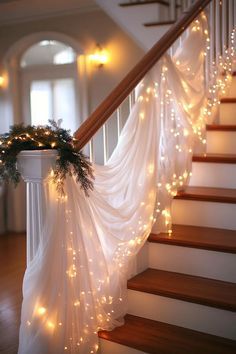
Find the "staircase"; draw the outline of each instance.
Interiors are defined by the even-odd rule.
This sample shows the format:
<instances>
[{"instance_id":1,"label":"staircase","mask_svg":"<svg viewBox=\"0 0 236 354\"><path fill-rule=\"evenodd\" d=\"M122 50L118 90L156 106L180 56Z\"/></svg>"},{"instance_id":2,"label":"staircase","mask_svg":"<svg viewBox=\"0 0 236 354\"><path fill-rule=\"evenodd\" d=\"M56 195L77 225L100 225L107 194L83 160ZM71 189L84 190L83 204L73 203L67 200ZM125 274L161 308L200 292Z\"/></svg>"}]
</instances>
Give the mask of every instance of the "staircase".
<instances>
[{"instance_id":1,"label":"staircase","mask_svg":"<svg viewBox=\"0 0 236 354\"><path fill-rule=\"evenodd\" d=\"M137 259L139 273L128 280L128 311L124 325L110 332L99 331L101 354L138 354L142 353L165 354L221 354L236 353L236 179L236 125L235 118L236 96L236 76L233 75L232 84L227 96L221 100L219 115L216 124L207 126L207 153L193 155L193 169L189 186L175 197L172 204L172 220L174 225L172 234L151 234ZM219 63L219 56L225 54L223 48L230 47L228 34L235 26L235 3L215 0L198 0L191 7L187 14L183 15L130 72L81 126L75 135L78 140L78 148L84 148L88 143L91 157L93 157L93 138L99 129L103 129L105 157L107 149L107 120L114 116L119 128L123 106L127 101L131 110L134 100L134 90L137 85L159 59L177 43L181 45L181 34L200 13L208 5L210 26L209 51L206 55L205 68L209 74L214 71L214 62Z\"/></svg>"},{"instance_id":2,"label":"staircase","mask_svg":"<svg viewBox=\"0 0 236 354\"><path fill-rule=\"evenodd\" d=\"M193 156L193 172L190 182L190 186L176 196L173 202L172 209L174 226L172 234L151 234L143 251L148 259L148 268L128 281L128 288L129 308L124 325L111 332L100 331L101 354L136 354L140 353L167 354L173 353L178 354L221 354L236 353L236 168L236 123L235 119L236 99L236 76L234 75L228 97L221 100L219 119L219 124L207 126L207 154Z\"/></svg>"},{"instance_id":3,"label":"staircase","mask_svg":"<svg viewBox=\"0 0 236 354\"><path fill-rule=\"evenodd\" d=\"M138 45L146 51L152 47L167 31L180 15L184 11L190 6L192 0L178 0L180 1L172 0L141 0L135 1L131 0L96 0L96 2L113 20L131 36Z\"/></svg>"}]
</instances>

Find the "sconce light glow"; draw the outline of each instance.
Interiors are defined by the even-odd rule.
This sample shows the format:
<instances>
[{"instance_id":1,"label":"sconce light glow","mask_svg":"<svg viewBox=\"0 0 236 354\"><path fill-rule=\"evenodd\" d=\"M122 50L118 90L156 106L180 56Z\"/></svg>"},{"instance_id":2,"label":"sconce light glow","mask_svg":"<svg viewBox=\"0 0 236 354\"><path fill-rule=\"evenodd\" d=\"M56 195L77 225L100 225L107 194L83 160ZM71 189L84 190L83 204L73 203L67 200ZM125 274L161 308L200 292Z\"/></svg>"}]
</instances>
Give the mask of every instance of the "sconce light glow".
<instances>
[{"instance_id":1,"label":"sconce light glow","mask_svg":"<svg viewBox=\"0 0 236 354\"><path fill-rule=\"evenodd\" d=\"M103 48L99 45L97 45L94 54L89 55L89 59L98 67L102 67L105 64L107 64L109 60L109 54L107 50Z\"/></svg>"},{"instance_id":2,"label":"sconce light glow","mask_svg":"<svg viewBox=\"0 0 236 354\"><path fill-rule=\"evenodd\" d=\"M45 314L46 312L46 308L42 307L39 307L37 310L37 314L41 316Z\"/></svg>"},{"instance_id":3,"label":"sconce light glow","mask_svg":"<svg viewBox=\"0 0 236 354\"><path fill-rule=\"evenodd\" d=\"M0 76L0 87L3 87L4 83L4 77L2 76Z\"/></svg>"}]
</instances>

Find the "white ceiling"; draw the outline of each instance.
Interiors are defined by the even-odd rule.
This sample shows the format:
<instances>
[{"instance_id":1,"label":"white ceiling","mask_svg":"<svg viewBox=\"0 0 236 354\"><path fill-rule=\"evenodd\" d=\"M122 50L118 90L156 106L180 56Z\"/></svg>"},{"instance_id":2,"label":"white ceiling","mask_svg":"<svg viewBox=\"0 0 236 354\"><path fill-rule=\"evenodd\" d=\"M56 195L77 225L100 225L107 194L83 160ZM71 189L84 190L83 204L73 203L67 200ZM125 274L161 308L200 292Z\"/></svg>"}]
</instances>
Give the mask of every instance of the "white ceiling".
<instances>
[{"instance_id":1,"label":"white ceiling","mask_svg":"<svg viewBox=\"0 0 236 354\"><path fill-rule=\"evenodd\" d=\"M94 0L0 0L0 25L12 23L21 22L39 19L52 16L57 16L81 12L85 12L94 10L98 8Z\"/></svg>"}]
</instances>

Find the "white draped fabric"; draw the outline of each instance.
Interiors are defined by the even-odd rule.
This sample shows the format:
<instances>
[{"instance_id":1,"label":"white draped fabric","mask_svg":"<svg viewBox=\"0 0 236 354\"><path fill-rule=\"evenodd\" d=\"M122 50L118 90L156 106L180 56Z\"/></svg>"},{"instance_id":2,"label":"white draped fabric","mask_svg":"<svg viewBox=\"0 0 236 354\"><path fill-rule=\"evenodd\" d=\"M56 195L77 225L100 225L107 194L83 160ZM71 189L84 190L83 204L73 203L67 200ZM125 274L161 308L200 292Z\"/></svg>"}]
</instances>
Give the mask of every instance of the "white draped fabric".
<instances>
[{"instance_id":1,"label":"white draped fabric","mask_svg":"<svg viewBox=\"0 0 236 354\"><path fill-rule=\"evenodd\" d=\"M87 198L73 178L68 178L65 185L66 197L58 197L53 184L49 181L45 181L45 194L47 209L47 215L37 251L32 261L28 264L23 283L23 300L20 333L19 354L97 353L98 349L97 330L102 329L111 329L121 324L127 309L126 294L126 285L128 265L143 245L155 221L159 229L170 229L170 202L178 188L183 186L190 177L194 130L203 125L204 115L202 111L206 98L203 74L204 68L204 53L206 45L206 18L202 14L198 21L194 23L185 35L181 47L177 50L173 60L167 55L161 59L138 86L137 100L123 129L116 149L105 166L94 166L94 189Z\"/></svg>"}]
</instances>

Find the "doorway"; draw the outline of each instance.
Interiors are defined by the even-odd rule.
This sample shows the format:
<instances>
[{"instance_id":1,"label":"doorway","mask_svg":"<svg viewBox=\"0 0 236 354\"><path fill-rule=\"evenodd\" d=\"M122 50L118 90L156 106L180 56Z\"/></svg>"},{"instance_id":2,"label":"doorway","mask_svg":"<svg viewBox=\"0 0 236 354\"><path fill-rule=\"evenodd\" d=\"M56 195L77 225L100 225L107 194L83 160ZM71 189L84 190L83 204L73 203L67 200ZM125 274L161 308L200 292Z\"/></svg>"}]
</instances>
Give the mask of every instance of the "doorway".
<instances>
[{"instance_id":1,"label":"doorway","mask_svg":"<svg viewBox=\"0 0 236 354\"><path fill-rule=\"evenodd\" d=\"M20 70L22 90L22 114L24 123L34 125L43 125L48 124L48 120L52 119L56 121L61 120L61 124L62 128L69 129L72 133L77 129L81 122L81 118L79 114L79 92L77 82L77 69L76 54L72 48L59 41L51 40L43 40L30 47L24 54L21 59L20 64L21 70Z\"/></svg>"}]
</instances>

